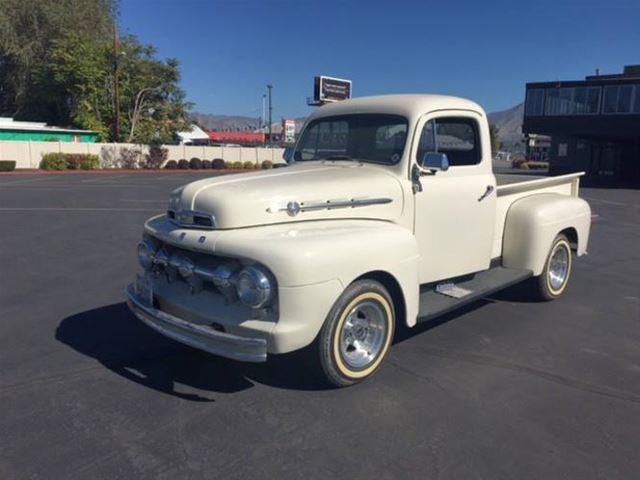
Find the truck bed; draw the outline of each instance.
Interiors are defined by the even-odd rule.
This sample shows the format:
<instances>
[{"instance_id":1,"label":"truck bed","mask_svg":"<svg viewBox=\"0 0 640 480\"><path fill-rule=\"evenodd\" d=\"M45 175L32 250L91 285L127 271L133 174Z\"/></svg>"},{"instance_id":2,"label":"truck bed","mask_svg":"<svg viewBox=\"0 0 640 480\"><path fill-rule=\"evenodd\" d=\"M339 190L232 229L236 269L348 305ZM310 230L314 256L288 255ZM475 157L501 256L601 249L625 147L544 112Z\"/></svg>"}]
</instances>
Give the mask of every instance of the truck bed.
<instances>
[{"instance_id":1,"label":"truck bed","mask_svg":"<svg viewBox=\"0 0 640 480\"><path fill-rule=\"evenodd\" d=\"M502 241L505 221L508 210L512 203L521 198L532 195L543 193L553 193L570 196L578 196L579 184L579 178L585 172L579 172L570 174L550 177L503 174L495 175L497 184L496 225L492 255L492 259L502 256Z\"/></svg>"},{"instance_id":2,"label":"truck bed","mask_svg":"<svg viewBox=\"0 0 640 480\"><path fill-rule=\"evenodd\" d=\"M506 195L534 190L545 190L549 187L558 186L558 185L571 186L571 191L573 195L574 188L576 196L579 183L579 177L584 175L584 171L575 173L551 177L547 176L538 176L511 174L501 174L495 175L497 184L497 189L498 197Z\"/></svg>"}]
</instances>

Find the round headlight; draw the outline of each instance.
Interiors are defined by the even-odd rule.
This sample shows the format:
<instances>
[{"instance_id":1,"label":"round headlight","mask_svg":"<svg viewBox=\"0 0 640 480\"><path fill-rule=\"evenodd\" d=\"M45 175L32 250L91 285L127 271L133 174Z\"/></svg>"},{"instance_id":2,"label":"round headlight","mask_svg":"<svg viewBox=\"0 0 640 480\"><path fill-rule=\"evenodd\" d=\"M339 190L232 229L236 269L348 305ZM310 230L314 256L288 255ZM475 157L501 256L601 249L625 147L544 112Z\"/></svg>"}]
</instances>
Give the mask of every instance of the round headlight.
<instances>
[{"instance_id":1,"label":"round headlight","mask_svg":"<svg viewBox=\"0 0 640 480\"><path fill-rule=\"evenodd\" d=\"M154 262L155 248L149 241L143 241L139 243L137 248L138 260L143 269L147 270L151 270Z\"/></svg>"},{"instance_id":2,"label":"round headlight","mask_svg":"<svg viewBox=\"0 0 640 480\"><path fill-rule=\"evenodd\" d=\"M239 299L243 303L253 308L261 308L265 306L271 301L273 293L271 282L268 275L258 267L250 266L243 269L238 275L236 282L236 287Z\"/></svg>"}]
</instances>

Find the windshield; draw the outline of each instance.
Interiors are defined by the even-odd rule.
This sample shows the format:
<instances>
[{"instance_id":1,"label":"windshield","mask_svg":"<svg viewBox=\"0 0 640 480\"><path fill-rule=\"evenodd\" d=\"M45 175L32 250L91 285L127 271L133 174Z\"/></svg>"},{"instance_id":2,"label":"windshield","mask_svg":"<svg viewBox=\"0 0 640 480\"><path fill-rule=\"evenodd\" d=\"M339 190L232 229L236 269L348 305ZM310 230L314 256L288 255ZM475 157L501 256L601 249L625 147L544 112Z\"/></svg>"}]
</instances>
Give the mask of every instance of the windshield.
<instances>
[{"instance_id":1,"label":"windshield","mask_svg":"<svg viewBox=\"0 0 640 480\"><path fill-rule=\"evenodd\" d=\"M294 153L294 160L299 161L328 160L351 160L387 164L396 164L400 159L404 151L408 127L408 122L406 118L397 115L375 114L353 114L320 118L311 122L305 129Z\"/></svg>"}]
</instances>

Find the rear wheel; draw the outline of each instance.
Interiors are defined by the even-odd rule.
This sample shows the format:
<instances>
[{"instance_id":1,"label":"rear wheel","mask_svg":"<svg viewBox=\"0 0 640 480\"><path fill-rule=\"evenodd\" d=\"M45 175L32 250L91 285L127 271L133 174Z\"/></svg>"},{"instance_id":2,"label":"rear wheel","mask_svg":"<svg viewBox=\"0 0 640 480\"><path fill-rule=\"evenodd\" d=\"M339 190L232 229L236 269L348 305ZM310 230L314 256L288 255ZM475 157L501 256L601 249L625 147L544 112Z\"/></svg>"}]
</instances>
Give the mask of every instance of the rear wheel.
<instances>
[{"instance_id":1,"label":"rear wheel","mask_svg":"<svg viewBox=\"0 0 640 480\"><path fill-rule=\"evenodd\" d=\"M546 301L555 299L561 296L565 291L569 281L572 265L572 253L570 244L566 236L560 233L554 240L546 260L542 274L534 278L538 298Z\"/></svg>"},{"instance_id":2,"label":"rear wheel","mask_svg":"<svg viewBox=\"0 0 640 480\"><path fill-rule=\"evenodd\" d=\"M381 283L371 280L359 280L350 285L339 298L330 311L317 339L317 350L323 375L330 384L341 387L351 385L371 376L381 365L389 349L394 332L395 314L392 300L388 292Z\"/></svg>"}]
</instances>

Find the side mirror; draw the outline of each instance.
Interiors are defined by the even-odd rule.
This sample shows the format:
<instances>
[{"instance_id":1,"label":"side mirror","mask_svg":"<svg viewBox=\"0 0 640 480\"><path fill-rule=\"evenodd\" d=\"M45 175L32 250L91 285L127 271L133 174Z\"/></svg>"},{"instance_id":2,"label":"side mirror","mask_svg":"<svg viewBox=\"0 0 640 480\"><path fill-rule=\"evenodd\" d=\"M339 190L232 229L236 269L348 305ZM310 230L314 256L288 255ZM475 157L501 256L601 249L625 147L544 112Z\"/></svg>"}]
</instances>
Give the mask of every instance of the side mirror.
<instances>
[{"instance_id":1,"label":"side mirror","mask_svg":"<svg viewBox=\"0 0 640 480\"><path fill-rule=\"evenodd\" d=\"M283 160L285 160L287 164L292 163L294 160L295 147L286 147L284 151L282 156Z\"/></svg>"},{"instance_id":2,"label":"side mirror","mask_svg":"<svg viewBox=\"0 0 640 480\"><path fill-rule=\"evenodd\" d=\"M449 167L449 162L446 154L442 153L432 152L426 152L423 157L420 165L423 169L427 169L433 172L442 171L447 171Z\"/></svg>"}]
</instances>

